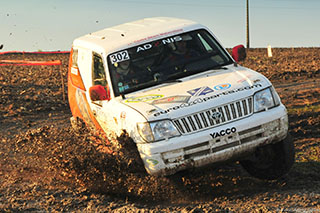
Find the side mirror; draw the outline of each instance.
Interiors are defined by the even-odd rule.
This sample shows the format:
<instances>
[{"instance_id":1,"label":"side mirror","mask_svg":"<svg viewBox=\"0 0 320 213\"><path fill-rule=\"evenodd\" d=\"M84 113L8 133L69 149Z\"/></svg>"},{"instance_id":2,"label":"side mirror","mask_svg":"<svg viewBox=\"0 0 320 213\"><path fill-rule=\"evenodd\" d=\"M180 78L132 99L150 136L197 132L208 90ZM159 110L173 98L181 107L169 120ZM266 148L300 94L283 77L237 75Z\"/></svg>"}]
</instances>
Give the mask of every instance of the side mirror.
<instances>
[{"instance_id":1,"label":"side mirror","mask_svg":"<svg viewBox=\"0 0 320 213\"><path fill-rule=\"evenodd\" d=\"M239 45L234 47L233 47L232 51L232 55L233 59L237 62L242 61L246 58L246 50L244 46L243 45Z\"/></svg>"},{"instance_id":2,"label":"side mirror","mask_svg":"<svg viewBox=\"0 0 320 213\"><path fill-rule=\"evenodd\" d=\"M108 91L108 88L101 85L95 85L91 87L90 87L89 91L90 97L92 101L106 100L110 100L110 95Z\"/></svg>"}]
</instances>

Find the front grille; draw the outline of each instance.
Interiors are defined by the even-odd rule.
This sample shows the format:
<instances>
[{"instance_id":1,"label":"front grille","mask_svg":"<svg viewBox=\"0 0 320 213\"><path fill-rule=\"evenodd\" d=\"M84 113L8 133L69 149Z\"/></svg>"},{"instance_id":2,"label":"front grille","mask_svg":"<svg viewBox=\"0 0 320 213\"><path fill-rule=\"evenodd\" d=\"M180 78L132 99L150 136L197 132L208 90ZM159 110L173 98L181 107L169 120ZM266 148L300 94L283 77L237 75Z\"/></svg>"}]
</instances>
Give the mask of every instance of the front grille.
<instances>
[{"instance_id":1,"label":"front grille","mask_svg":"<svg viewBox=\"0 0 320 213\"><path fill-rule=\"evenodd\" d=\"M248 98L242 99L228 104L216 107L203 111L176 119L174 121L175 124L181 132L183 134L192 133L210 128L227 123L233 121L249 116L253 113L253 101L252 96ZM219 111L221 115L220 119L215 119L211 118L213 113L215 113Z\"/></svg>"}]
</instances>

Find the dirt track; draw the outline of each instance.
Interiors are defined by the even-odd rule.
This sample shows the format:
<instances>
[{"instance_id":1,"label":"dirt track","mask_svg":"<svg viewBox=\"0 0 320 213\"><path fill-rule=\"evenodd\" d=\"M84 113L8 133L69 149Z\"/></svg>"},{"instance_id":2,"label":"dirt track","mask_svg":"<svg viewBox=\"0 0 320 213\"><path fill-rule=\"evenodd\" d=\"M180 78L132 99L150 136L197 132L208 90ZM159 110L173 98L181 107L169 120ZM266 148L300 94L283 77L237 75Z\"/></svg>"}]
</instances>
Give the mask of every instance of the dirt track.
<instances>
[{"instance_id":1,"label":"dirt track","mask_svg":"<svg viewBox=\"0 0 320 213\"><path fill-rule=\"evenodd\" d=\"M287 48L283 49L273 49L274 58L267 58L265 49L249 49L247 60L241 64L265 74L274 84L289 112L290 132L295 141L296 161L288 175L277 181L266 182L252 178L236 162L214 168L180 173L168 178L156 178L147 175L126 157L128 153L113 158L99 150L104 144L97 146L91 142L100 140L88 133L77 133L71 129L69 121L70 113L67 102L62 98L60 66L36 66L24 67L12 66L0 67L0 151L0 211L117 211L121 212L134 211L170 211L205 212L209 211L242 212L256 211L269 212L300 212L305 211L320 212L320 48ZM0 59L53 60L62 60L61 72L65 86L68 60L68 54L11 54L9 55L0 55ZM129 142L118 139L122 145L131 148Z\"/></svg>"}]
</instances>

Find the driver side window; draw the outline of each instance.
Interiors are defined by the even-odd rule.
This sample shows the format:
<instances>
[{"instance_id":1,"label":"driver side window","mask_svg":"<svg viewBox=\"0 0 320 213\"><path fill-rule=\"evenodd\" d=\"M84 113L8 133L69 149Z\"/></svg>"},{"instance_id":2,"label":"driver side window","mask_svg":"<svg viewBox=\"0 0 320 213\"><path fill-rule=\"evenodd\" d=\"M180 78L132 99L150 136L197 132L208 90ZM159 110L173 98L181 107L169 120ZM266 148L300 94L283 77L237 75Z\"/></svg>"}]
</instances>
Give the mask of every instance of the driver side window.
<instances>
[{"instance_id":1,"label":"driver side window","mask_svg":"<svg viewBox=\"0 0 320 213\"><path fill-rule=\"evenodd\" d=\"M106 80L106 76L105 72L102 58L99 54L95 53L93 53L92 74L93 81L93 85L99 85L106 86L107 84Z\"/></svg>"}]
</instances>

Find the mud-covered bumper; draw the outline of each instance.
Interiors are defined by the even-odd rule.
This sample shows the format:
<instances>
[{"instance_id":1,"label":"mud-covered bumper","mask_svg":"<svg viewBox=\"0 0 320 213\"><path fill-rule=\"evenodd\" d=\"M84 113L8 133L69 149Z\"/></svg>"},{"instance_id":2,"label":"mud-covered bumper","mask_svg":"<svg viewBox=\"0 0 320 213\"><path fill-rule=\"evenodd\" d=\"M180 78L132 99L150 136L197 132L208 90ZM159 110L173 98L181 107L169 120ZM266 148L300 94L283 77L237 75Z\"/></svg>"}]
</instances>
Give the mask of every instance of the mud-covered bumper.
<instances>
[{"instance_id":1,"label":"mud-covered bumper","mask_svg":"<svg viewBox=\"0 0 320 213\"><path fill-rule=\"evenodd\" d=\"M286 137L288 130L288 121L286 109L282 104L280 106L264 112L256 113L244 119L229 123L207 130L174 138L164 141L146 144L138 144L138 148L146 169L149 174L156 175L169 175L188 168L198 167L213 163L222 162L244 154L249 153L259 146L280 141Z\"/></svg>"}]
</instances>

